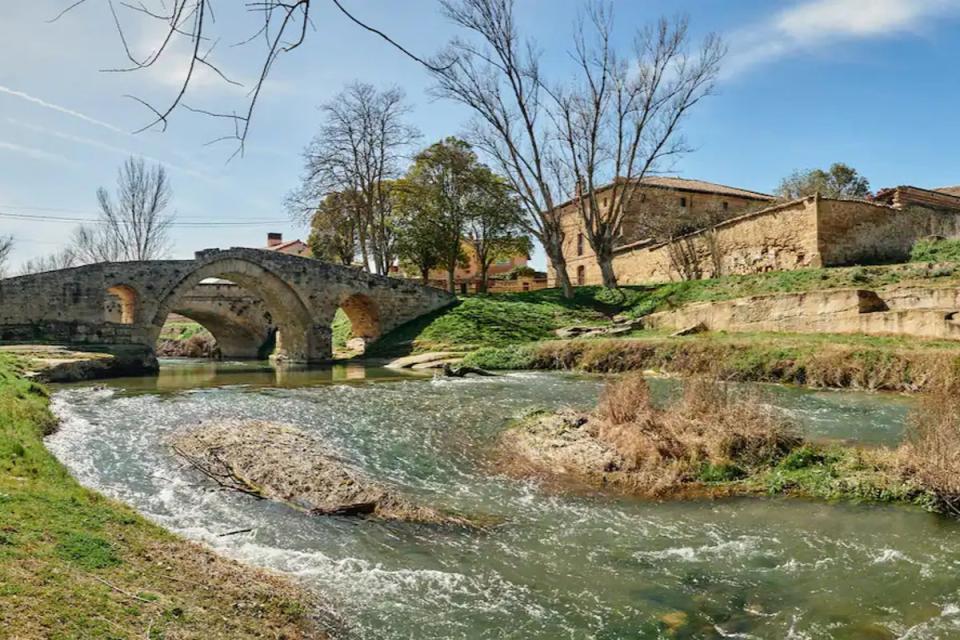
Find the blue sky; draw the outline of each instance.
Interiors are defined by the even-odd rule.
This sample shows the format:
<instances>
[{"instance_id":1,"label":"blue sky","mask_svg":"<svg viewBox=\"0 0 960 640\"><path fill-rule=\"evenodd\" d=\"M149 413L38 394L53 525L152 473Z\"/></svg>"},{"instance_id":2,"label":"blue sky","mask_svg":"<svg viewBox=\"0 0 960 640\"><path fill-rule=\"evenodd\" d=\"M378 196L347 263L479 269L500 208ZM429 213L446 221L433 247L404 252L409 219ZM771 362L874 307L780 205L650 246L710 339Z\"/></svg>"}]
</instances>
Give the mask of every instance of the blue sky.
<instances>
[{"instance_id":1,"label":"blue sky","mask_svg":"<svg viewBox=\"0 0 960 640\"><path fill-rule=\"evenodd\" d=\"M233 147L203 145L223 132L211 119L181 111L174 116L166 132L129 133L147 123L150 114L123 94L132 94L159 102L172 97L186 64L181 51L153 69L131 73L105 73L98 70L124 64L123 50L105 2L91 0L52 25L46 22L70 1L4 2L0 31L5 53L0 64L0 212L82 218L96 216L95 188L113 185L117 167L130 152L161 161L170 169L175 192L174 205L180 221L257 221L252 225L202 229L179 226L174 231L175 257L187 257L202 247L262 246L267 231L282 231L287 238L307 235L305 229L287 221L282 205L284 194L296 185L301 168L300 152L320 123L317 107L355 78L382 87L397 84L404 89L413 108L410 119L423 133L423 144L460 132L469 115L452 103L429 98L430 79L421 67L350 23L325 2L317 1L308 44L278 61L258 108L244 158L225 163ZM730 49L717 94L697 107L684 130L695 151L671 166L672 173L768 192L791 170L844 161L858 168L876 188L901 184L935 187L960 183L960 129L957 124L960 0L616 0L617 36L626 47L635 29L665 14L688 13L695 36L714 30L724 37ZM433 0L343 0L349 8L419 54L430 55L455 33ZM547 72L560 79L567 72L568 37L580 0L517 0L519 23L544 49ZM0 219L0 234L13 233L16 243L10 266L15 270L26 259L58 250L67 240L74 223ZM217 31L223 35L219 61L230 75L249 84L259 48L233 49L224 46L249 32L251 19L234 0L217 4ZM240 109L245 92L205 74L186 99L193 106ZM127 25L133 49L146 54L156 45L157 27L129 18ZM539 251L534 263L544 266Z\"/></svg>"}]
</instances>

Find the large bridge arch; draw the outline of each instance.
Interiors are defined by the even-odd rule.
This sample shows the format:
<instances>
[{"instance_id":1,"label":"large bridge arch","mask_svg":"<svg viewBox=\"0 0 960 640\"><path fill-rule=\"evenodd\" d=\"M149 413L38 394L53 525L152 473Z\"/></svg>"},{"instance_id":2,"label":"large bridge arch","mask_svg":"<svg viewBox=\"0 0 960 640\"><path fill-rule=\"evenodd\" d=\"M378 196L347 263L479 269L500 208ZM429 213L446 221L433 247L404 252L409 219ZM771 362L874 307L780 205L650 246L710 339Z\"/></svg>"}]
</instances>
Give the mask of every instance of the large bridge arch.
<instances>
[{"instance_id":1,"label":"large bridge arch","mask_svg":"<svg viewBox=\"0 0 960 640\"><path fill-rule=\"evenodd\" d=\"M182 305L182 300L204 280L212 278L222 278L235 283L261 299L269 312L277 329L276 358L298 361L309 361L327 359L331 356L329 338L316 334L311 310L295 289L280 276L262 264L243 258L224 256L201 264L162 294L155 314L150 323L158 336L168 315ZM226 328L217 327L215 318L202 314L192 314L200 324L210 323L211 332L217 337L217 329L226 341L253 339L253 336L235 335L226 332Z\"/></svg>"}]
</instances>

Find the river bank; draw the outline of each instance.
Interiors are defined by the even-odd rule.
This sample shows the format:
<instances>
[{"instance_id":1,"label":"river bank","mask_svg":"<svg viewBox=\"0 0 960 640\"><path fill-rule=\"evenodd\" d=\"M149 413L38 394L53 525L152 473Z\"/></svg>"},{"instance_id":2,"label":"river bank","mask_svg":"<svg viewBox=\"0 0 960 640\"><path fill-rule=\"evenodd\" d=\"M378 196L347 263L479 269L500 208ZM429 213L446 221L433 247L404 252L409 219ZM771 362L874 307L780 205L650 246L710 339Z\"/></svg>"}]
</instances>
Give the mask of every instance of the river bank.
<instances>
[{"instance_id":1,"label":"river bank","mask_svg":"<svg viewBox=\"0 0 960 640\"><path fill-rule=\"evenodd\" d=\"M24 363L9 353L0 353L0 629L13 638L63 637L170 638L324 638L314 618L314 601L303 589L284 577L221 557L206 547L183 539L146 520L133 509L81 486L45 447L42 438L57 428L57 421L49 411L47 390L24 377Z\"/></svg>"},{"instance_id":2,"label":"river bank","mask_svg":"<svg viewBox=\"0 0 960 640\"><path fill-rule=\"evenodd\" d=\"M949 343L888 338L775 334L703 334L677 337L658 334L637 334L630 338L556 340L504 347L488 347L475 350L464 359L465 364L492 370L528 369L533 370L564 370L601 373L653 370L677 376L709 375L721 380L794 384L816 388L856 389L876 391L921 392L930 389L934 384L955 381L960 374L960 346Z\"/></svg>"}]
</instances>

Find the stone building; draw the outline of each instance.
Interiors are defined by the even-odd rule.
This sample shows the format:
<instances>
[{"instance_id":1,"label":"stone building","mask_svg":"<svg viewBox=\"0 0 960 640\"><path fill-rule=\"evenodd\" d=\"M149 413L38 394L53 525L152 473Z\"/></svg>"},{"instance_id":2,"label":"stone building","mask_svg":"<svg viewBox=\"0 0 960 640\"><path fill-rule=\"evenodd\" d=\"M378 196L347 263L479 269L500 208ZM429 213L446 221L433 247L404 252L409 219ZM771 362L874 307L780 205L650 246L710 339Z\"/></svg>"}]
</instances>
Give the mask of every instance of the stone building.
<instances>
[{"instance_id":1,"label":"stone building","mask_svg":"<svg viewBox=\"0 0 960 640\"><path fill-rule=\"evenodd\" d=\"M677 262L678 247L685 256L691 256L701 277L808 268L905 261L915 241L928 236L960 238L960 194L960 188L950 187L934 190L905 186L881 190L872 201L833 199L812 196L788 202L775 202L771 196L698 181L657 178L660 186L644 185L641 193L648 205L653 197L665 207L680 206L715 206L718 201L722 210L735 214L711 228L693 232L670 244L637 236L636 211L625 216L622 240L615 250L613 265L620 284L638 284L682 279ZM601 280L596 260L585 239L575 205L567 203L565 252L570 276L575 284L599 284ZM549 275L551 285L556 279L551 269ZM695 185L699 191L682 188ZM651 206L642 212L656 211Z\"/></svg>"},{"instance_id":2,"label":"stone building","mask_svg":"<svg viewBox=\"0 0 960 640\"><path fill-rule=\"evenodd\" d=\"M679 212L711 214L726 218L763 207L775 199L770 195L698 180L658 176L644 178L623 221L616 248L615 268L618 263L623 266L622 254L639 245L649 242L645 227L641 224L642 216ZM576 202L572 200L561 205L561 219L565 234L564 252L570 277L575 285L600 284L602 280L595 254L585 234ZM600 207L609 207L609 199L607 195L613 184L599 188L597 198ZM548 281L553 287L556 275L548 265Z\"/></svg>"}]
</instances>

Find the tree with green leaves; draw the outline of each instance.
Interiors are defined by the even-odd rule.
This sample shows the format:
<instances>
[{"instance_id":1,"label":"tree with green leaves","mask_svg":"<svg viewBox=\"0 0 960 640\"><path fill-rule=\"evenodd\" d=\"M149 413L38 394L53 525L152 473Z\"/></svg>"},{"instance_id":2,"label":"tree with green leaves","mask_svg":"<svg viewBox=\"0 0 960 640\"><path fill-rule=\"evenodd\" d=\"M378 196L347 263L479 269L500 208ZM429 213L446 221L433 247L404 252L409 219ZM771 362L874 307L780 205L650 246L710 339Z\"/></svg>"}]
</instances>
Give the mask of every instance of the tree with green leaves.
<instances>
[{"instance_id":1,"label":"tree with green leaves","mask_svg":"<svg viewBox=\"0 0 960 640\"><path fill-rule=\"evenodd\" d=\"M397 194L396 217L396 251L403 271L419 273L423 285L429 284L429 271L440 267L442 251L440 238L436 231L438 224L434 217L435 212L419 185L412 184L406 179L397 180L396 190Z\"/></svg>"},{"instance_id":2,"label":"tree with green leaves","mask_svg":"<svg viewBox=\"0 0 960 640\"><path fill-rule=\"evenodd\" d=\"M479 162L476 155L467 143L454 137L449 137L428 147L417 155L404 180L404 198L415 198L417 213L424 218L418 227L432 236L438 256L438 266L446 271L449 291L455 292L455 271L458 266L464 266L467 262L463 244L464 231L472 212L478 208L486 196L484 180L489 170Z\"/></svg>"},{"instance_id":3,"label":"tree with green leaves","mask_svg":"<svg viewBox=\"0 0 960 640\"><path fill-rule=\"evenodd\" d=\"M479 286L482 293L486 293L489 268L495 261L508 259L519 254L529 254L532 250L532 242L523 229L523 209L505 182L486 167L480 167L477 171L477 197L466 221L463 239L473 254L479 267Z\"/></svg>"},{"instance_id":4,"label":"tree with green leaves","mask_svg":"<svg viewBox=\"0 0 960 640\"><path fill-rule=\"evenodd\" d=\"M348 265L352 264L356 254L357 240L356 218L353 202L353 195L349 192L344 193L331 193L326 196L311 219L311 229L308 241L312 255L316 259Z\"/></svg>"},{"instance_id":5,"label":"tree with green leaves","mask_svg":"<svg viewBox=\"0 0 960 640\"><path fill-rule=\"evenodd\" d=\"M821 169L797 170L782 180L777 190L777 194L781 199L790 200L802 198L818 193L822 196L830 198L867 198L871 193L869 181L858 173L857 170L843 163L833 163L827 171Z\"/></svg>"}]
</instances>

